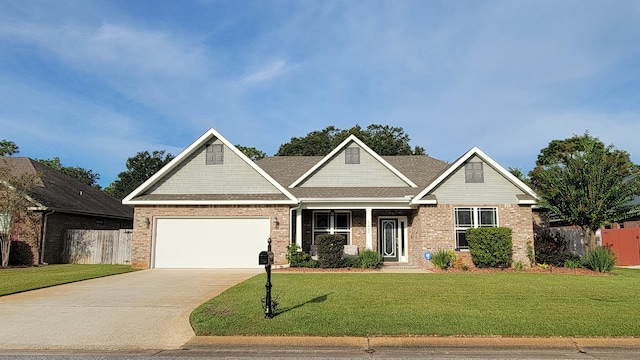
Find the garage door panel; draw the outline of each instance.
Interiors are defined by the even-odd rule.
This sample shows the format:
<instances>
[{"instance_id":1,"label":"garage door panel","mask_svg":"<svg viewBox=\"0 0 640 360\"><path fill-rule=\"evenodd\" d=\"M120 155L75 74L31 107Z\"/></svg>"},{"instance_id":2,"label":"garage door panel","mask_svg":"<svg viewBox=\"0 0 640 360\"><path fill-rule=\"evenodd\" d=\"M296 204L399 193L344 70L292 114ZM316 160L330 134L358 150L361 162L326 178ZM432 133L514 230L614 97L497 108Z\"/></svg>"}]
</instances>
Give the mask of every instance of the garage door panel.
<instances>
[{"instance_id":1,"label":"garage door panel","mask_svg":"<svg viewBox=\"0 0 640 360\"><path fill-rule=\"evenodd\" d=\"M270 230L270 222L268 218L157 218L155 226L154 267L159 268L258 268L257 261L258 253L266 248Z\"/></svg>"}]
</instances>

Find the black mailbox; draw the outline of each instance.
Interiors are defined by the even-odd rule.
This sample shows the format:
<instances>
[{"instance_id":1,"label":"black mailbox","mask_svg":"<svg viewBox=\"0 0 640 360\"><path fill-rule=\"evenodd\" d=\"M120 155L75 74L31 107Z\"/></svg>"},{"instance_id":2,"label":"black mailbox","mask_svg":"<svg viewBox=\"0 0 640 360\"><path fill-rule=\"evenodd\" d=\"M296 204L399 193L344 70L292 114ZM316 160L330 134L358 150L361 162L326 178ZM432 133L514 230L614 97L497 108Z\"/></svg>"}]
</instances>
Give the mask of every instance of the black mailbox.
<instances>
[{"instance_id":1,"label":"black mailbox","mask_svg":"<svg viewBox=\"0 0 640 360\"><path fill-rule=\"evenodd\" d=\"M259 265L272 265L273 263L274 257L273 252L267 251L261 251L259 254Z\"/></svg>"}]
</instances>

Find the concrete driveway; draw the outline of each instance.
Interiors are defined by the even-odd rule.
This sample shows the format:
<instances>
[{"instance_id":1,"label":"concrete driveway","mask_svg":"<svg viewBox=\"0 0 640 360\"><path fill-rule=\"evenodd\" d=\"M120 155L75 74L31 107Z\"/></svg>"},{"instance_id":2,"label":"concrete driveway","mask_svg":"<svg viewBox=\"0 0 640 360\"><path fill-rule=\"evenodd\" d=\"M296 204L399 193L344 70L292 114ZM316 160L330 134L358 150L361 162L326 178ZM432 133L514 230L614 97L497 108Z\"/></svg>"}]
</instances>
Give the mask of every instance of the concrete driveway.
<instances>
[{"instance_id":1,"label":"concrete driveway","mask_svg":"<svg viewBox=\"0 0 640 360\"><path fill-rule=\"evenodd\" d=\"M0 349L69 349L102 350L176 349L195 336L188 320L190 313L197 306L243 280L260 273L260 269L242 270L154 269L112 276L0 297Z\"/></svg>"}]
</instances>

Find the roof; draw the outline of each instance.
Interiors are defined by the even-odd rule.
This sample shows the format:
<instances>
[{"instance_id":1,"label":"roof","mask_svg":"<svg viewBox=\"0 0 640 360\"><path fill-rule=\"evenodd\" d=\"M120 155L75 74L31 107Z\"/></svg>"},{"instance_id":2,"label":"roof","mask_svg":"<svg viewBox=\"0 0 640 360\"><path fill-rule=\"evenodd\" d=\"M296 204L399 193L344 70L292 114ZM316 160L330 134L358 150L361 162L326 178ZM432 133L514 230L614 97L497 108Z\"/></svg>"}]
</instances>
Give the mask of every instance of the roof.
<instances>
[{"instance_id":1,"label":"roof","mask_svg":"<svg viewBox=\"0 0 640 360\"><path fill-rule=\"evenodd\" d=\"M133 219L133 207L122 205L120 201L100 190L83 183L59 171L26 157L1 157L0 167L10 166L12 176L19 176L23 174L41 173L41 177L32 190L30 196L37 202L36 206L46 210L54 210L59 212L74 213L105 217L128 219Z\"/></svg>"}]
</instances>

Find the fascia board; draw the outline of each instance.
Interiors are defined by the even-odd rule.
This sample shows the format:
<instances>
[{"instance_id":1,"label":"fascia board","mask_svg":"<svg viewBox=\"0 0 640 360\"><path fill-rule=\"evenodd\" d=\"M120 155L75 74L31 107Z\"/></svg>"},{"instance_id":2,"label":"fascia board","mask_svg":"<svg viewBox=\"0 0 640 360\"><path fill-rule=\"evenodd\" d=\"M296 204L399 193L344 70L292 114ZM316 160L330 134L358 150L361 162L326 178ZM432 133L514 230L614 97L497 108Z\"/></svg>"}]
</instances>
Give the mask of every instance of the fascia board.
<instances>
[{"instance_id":1,"label":"fascia board","mask_svg":"<svg viewBox=\"0 0 640 360\"><path fill-rule=\"evenodd\" d=\"M309 170L290 185L289 188L294 188L305 180L326 163L351 142L355 142L357 144L373 157L406 183L410 186L415 188L417 185L385 160L354 135L352 134L317 163Z\"/></svg>"},{"instance_id":2,"label":"fascia board","mask_svg":"<svg viewBox=\"0 0 640 360\"><path fill-rule=\"evenodd\" d=\"M269 182L293 202L297 202L296 198L287 190L274 179L247 157L224 137L214 129L212 127L184 150L164 167L142 184L126 197L122 201L123 204L130 205L136 204L131 201L149 188L178 165L186 158L202 146L209 140L214 137L221 141L226 147L230 149ZM147 204L150 202L143 202Z\"/></svg>"},{"instance_id":3,"label":"fascia board","mask_svg":"<svg viewBox=\"0 0 640 360\"><path fill-rule=\"evenodd\" d=\"M298 200L275 201L263 200L259 201L243 200L233 201L235 200L219 200L221 201L203 200L200 201L196 200L149 200L148 201L142 200L131 200L126 204L131 205L298 205Z\"/></svg>"},{"instance_id":4,"label":"fascia board","mask_svg":"<svg viewBox=\"0 0 640 360\"><path fill-rule=\"evenodd\" d=\"M309 202L339 203L356 202L379 203L386 203L390 202L401 203L405 203L409 204L411 198L401 198L299 198L300 203Z\"/></svg>"}]
</instances>

